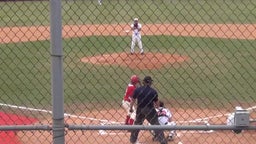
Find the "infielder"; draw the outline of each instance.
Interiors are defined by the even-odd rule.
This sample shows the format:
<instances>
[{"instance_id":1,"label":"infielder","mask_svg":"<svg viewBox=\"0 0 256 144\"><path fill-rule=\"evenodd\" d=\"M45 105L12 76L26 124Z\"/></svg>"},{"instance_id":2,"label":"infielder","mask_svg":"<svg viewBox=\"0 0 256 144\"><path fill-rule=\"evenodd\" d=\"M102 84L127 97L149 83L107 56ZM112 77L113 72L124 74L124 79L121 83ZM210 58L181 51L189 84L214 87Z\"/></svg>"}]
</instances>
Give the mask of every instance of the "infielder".
<instances>
[{"instance_id":1,"label":"infielder","mask_svg":"<svg viewBox=\"0 0 256 144\"><path fill-rule=\"evenodd\" d=\"M142 25L138 22L138 18L134 18L134 22L135 23L131 24L131 30L133 31L132 38L131 47L131 51L130 49L131 54L134 54L134 49L136 42L137 42L140 49L140 54L142 54L143 56L144 52L142 44L140 30L141 32Z\"/></svg>"},{"instance_id":2,"label":"infielder","mask_svg":"<svg viewBox=\"0 0 256 144\"><path fill-rule=\"evenodd\" d=\"M102 0L98 0L99 5L102 5Z\"/></svg>"},{"instance_id":3,"label":"infielder","mask_svg":"<svg viewBox=\"0 0 256 144\"><path fill-rule=\"evenodd\" d=\"M132 75L130 79L130 83L128 85L126 89L125 94L122 101L122 107L126 110L127 116L126 114L125 124L128 125L133 125L135 119L136 113L135 111L131 113L129 110L130 110L130 106L131 98L133 93L136 88L137 87L141 85L140 82L140 80L138 76L136 75Z\"/></svg>"},{"instance_id":4,"label":"infielder","mask_svg":"<svg viewBox=\"0 0 256 144\"><path fill-rule=\"evenodd\" d=\"M164 103L162 101L158 101L158 103L156 103L156 109L158 116L158 120L161 126L162 125L167 125L174 126L177 124L173 121L172 120L172 114L170 110L164 107ZM173 141L175 134L175 130L170 130L168 135L167 138L168 141ZM155 136L154 132L152 130L151 133ZM154 136L153 141L155 138Z\"/></svg>"}]
</instances>

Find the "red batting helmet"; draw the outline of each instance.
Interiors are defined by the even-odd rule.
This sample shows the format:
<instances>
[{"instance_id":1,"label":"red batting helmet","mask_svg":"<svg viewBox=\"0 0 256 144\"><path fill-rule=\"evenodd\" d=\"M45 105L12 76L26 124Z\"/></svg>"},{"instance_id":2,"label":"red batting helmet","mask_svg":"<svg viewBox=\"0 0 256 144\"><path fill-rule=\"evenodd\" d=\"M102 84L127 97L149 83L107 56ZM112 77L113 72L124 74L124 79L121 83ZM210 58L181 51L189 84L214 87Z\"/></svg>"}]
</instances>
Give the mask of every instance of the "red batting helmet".
<instances>
[{"instance_id":1,"label":"red batting helmet","mask_svg":"<svg viewBox=\"0 0 256 144\"><path fill-rule=\"evenodd\" d=\"M132 84L135 84L139 82L139 77L136 75L132 75L130 79Z\"/></svg>"}]
</instances>

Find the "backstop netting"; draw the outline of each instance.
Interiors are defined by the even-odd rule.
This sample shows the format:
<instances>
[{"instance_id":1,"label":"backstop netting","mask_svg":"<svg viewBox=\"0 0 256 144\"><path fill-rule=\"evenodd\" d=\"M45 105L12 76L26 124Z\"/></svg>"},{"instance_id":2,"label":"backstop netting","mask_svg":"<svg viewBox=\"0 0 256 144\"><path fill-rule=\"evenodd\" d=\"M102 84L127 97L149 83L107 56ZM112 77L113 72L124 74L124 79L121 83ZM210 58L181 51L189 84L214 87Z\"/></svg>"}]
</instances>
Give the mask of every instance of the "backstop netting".
<instances>
[{"instance_id":1,"label":"backstop netting","mask_svg":"<svg viewBox=\"0 0 256 144\"><path fill-rule=\"evenodd\" d=\"M0 70L0 144L29 144L40 143L44 144L57 143L59 137L63 138L60 143L77 144L122 144L130 143L130 130L141 129L137 142L145 144L157 143L154 139L152 129L163 129L166 137L173 136L168 143L189 144L225 144L238 143L255 144L255 138L256 78L256 10L256 1L252 0L110 0L80 0L22 1L1 0L0 5ZM172 115L171 125L152 126L145 120L143 125L127 126L127 112L122 105L127 87L132 75L137 75L141 81L146 76L151 76L153 80L152 86L158 93L158 97L170 111ZM237 108L249 113L249 126L242 126L239 130L234 130L234 113ZM141 28L140 35L136 35L138 31L132 28L136 19L137 19ZM138 38L138 42L132 47L133 36ZM58 48L63 52L55 54L54 47ZM56 68L63 71L63 75L52 69ZM60 7L61 18L56 8ZM54 115L64 117L58 120ZM61 63L56 63L55 59L59 59ZM55 93L55 87L60 93ZM55 80L61 83L56 84Z\"/></svg>"}]
</instances>

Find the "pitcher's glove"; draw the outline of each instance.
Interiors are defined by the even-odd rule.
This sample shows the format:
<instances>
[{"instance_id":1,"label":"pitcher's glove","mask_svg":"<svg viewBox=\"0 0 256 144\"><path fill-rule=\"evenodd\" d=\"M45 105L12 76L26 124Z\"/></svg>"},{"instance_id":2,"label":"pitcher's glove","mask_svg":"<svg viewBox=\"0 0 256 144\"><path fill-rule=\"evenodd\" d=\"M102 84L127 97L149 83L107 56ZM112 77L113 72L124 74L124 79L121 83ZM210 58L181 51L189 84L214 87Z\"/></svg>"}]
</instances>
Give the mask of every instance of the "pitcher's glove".
<instances>
[{"instance_id":1,"label":"pitcher's glove","mask_svg":"<svg viewBox=\"0 0 256 144\"><path fill-rule=\"evenodd\" d=\"M135 23L134 26L135 29L139 28L138 27L138 23Z\"/></svg>"}]
</instances>

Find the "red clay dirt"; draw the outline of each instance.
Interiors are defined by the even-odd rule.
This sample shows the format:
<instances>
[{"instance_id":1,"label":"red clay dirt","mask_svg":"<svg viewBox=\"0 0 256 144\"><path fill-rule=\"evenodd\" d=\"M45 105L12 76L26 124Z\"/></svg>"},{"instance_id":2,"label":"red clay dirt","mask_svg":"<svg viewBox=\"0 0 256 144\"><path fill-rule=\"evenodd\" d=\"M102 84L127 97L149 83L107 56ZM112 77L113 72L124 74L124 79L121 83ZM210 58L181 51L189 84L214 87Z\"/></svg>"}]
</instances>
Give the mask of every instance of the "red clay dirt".
<instances>
[{"instance_id":1,"label":"red clay dirt","mask_svg":"<svg viewBox=\"0 0 256 144\"><path fill-rule=\"evenodd\" d=\"M256 24L145 24L143 26L142 35L163 35L182 36L205 37L236 39L245 39L256 40ZM103 65L110 65L125 66L134 69L138 68L142 70L147 69L158 69L168 64L181 63L188 60L189 56L185 56L178 54L157 53L149 52L144 55L134 55L132 56L124 52L119 53L105 54L101 56L87 57L80 58L82 62ZM256 133L246 132L239 135L229 132L218 131L213 133L198 133L180 132L180 136L175 139L174 143L183 142L183 144L214 144L247 143L254 144ZM129 24L113 24L111 25L105 24L103 25L67 25L63 26L63 38L103 35L124 36L131 34L124 31L129 30ZM50 36L50 28L47 26L34 26L30 27L4 27L0 28L0 43L12 43L43 40L49 40ZM82 144L86 143L91 144L99 143L104 144L111 144L120 143L124 144L129 143L129 133L125 132L119 132L115 135L99 135L99 131L68 131L66 137L66 142L70 144ZM179 121L186 121L206 117L222 114L221 118L217 118L217 120L211 119L208 120L210 124L217 124L225 122L226 116L222 115L226 112L215 111L206 109L200 110L177 109L173 111L174 113L174 120ZM29 131L27 132L18 132L17 134L20 138L20 142L28 144L41 143L48 144L52 143L52 134L49 132L36 131L36 132ZM124 121L124 111L120 108L102 111L98 111L82 114L93 118L117 121L116 120ZM94 123L94 122L77 118L69 118L65 120L67 124L101 124L98 122ZM151 140L151 136L147 131L140 134L139 140L145 144L156 143ZM47 123L52 122L50 118L43 122ZM119 118L112 116L118 114Z\"/></svg>"},{"instance_id":2,"label":"red clay dirt","mask_svg":"<svg viewBox=\"0 0 256 144\"><path fill-rule=\"evenodd\" d=\"M246 39L255 40L256 36L256 24L143 24L142 35L162 35L183 36L206 37L220 38L235 39ZM45 40L49 40L50 36L50 26L34 26L28 27L22 26L24 27L0 27L0 43L11 43L32 41ZM125 32L125 31L130 29L128 24L111 24L113 25L105 24L100 25L64 25L62 33L63 38L77 37L103 35L124 36L130 34Z\"/></svg>"},{"instance_id":3,"label":"red clay dirt","mask_svg":"<svg viewBox=\"0 0 256 144\"><path fill-rule=\"evenodd\" d=\"M121 53L115 53L99 55L98 56L86 57L82 58L81 61L85 63L89 63L101 65L110 65L123 66L128 67L132 69L138 69L142 70L149 69L158 69L168 64L180 63L183 62L189 58L187 56L183 56L176 54L171 54L165 53L167 54L159 53L154 53L150 52L143 54L145 55L138 54L134 54L132 55L128 53L124 52Z\"/></svg>"},{"instance_id":4,"label":"red clay dirt","mask_svg":"<svg viewBox=\"0 0 256 144\"><path fill-rule=\"evenodd\" d=\"M253 144L255 143L256 132L244 132L238 135L230 131L215 131L211 132L203 131L177 131L177 135L173 142L169 142L169 144L176 144L181 141L184 144L228 144L232 143L236 144L240 143ZM82 131L79 130L75 131L66 131L65 139L67 144L129 144L130 133L124 130L117 130L101 131L97 130L91 131ZM93 125L104 125L119 124L125 120L125 111L121 107L117 107L114 109L105 110L97 111L97 110L90 112L84 112L80 114L77 114L78 118L72 117L65 117L65 123L70 125L74 124ZM224 111L202 109L193 109L171 108L173 114L173 118L177 123L179 125L187 125L204 124L201 122L192 122L204 118L208 119L209 124L225 124L226 120L226 116L224 114L228 113ZM36 144L34 143L43 144L52 144L52 137L50 131L28 131L23 133L19 132L18 134L22 143L27 144ZM152 141L152 136L149 131L142 130L139 135L139 142L142 144L159 144ZM43 124L47 124L51 121L50 117L48 120L42 121L39 123Z\"/></svg>"}]
</instances>

